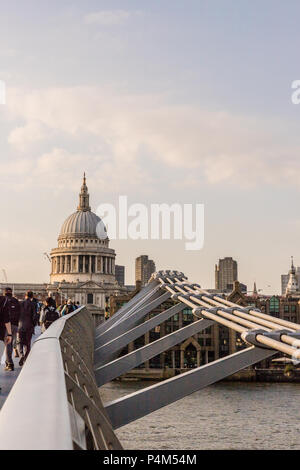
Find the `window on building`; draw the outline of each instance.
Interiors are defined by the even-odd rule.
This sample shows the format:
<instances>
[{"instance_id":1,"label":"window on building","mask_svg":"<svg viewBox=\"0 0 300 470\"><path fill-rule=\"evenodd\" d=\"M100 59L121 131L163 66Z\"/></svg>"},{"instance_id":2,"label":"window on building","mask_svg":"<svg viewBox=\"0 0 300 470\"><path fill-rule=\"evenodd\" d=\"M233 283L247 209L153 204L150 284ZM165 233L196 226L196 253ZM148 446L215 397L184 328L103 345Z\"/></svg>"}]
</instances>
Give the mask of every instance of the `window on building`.
<instances>
[{"instance_id":1,"label":"window on building","mask_svg":"<svg viewBox=\"0 0 300 470\"><path fill-rule=\"evenodd\" d=\"M89 304L93 304L93 295L92 293L88 293L87 296L87 303Z\"/></svg>"},{"instance_id":2,"label":"window on building","mask_svg":"<svg viewBox=\"0 0 300 470\"><path fill-rule=\"evenodd\" d=\"M273 296L270 300L270 314L272 314L279 313L280 309L280 305L279 300L277 297Z\"/></svg>"},{"instance_id":3,"label":"window on building","mask_svg":"<svg viewBox=\"0 0 300 470\"><path fill-rule=\"evenodd\" d=\"M188 308L185 308L182 313L183 313L182 318L183 316L183 322L184 324L188 324L192 322L193 322L193 316L192 309Z\"/></svg>"}]
</instances>

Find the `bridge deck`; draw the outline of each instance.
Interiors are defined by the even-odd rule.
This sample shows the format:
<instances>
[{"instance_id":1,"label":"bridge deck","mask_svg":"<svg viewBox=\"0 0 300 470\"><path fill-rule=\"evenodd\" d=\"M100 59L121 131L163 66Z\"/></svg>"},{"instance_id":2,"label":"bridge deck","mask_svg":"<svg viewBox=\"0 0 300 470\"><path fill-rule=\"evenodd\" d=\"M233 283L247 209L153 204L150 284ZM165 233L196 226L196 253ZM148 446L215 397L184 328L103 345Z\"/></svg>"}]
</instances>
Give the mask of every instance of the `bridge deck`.
<instances>
[{"instance_id":1,"label":"bridge deck","mask_svg":"<svg viewBox=\"0 0 300 470\"><path fill-rule=\"evenodd\" d=\"M0 356L1 360L0 367L0 388L1 386L0 395L0 409L1 409L9 394L18 376L21 371L22 367L19 366L19 358L13 358L15 370L13 371L4 371L5 362L4 351L4 343L0 340ZM36 333L32 339L32 344L37 338L41 333L40 326L35 328Z\"/></svg>"}]
</instances>

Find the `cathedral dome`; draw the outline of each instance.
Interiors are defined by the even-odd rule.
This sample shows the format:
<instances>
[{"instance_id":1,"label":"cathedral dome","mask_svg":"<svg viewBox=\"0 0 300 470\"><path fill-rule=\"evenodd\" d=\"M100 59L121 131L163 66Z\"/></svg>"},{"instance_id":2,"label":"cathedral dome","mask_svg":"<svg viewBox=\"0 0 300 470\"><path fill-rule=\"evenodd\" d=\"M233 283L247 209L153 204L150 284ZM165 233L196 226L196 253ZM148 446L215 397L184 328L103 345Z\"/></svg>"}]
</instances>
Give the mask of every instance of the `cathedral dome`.
<instances>
[{"instance_id":1,"label":"cathedral dome","mask_svg":"<svg viewBox=\"0 0 300 470\"><path fill-rule=\"evenodd\" d=\"M77 236L97 237L97 226L101 220L99 216L92 212L89 203L89 196L88 189L86 185L86 179L84 174L83 182L79 196L79 204L76 211L67 218L63 224L58 238L65 238ZM106 227L102 226L102 230L104 229L106 233ZM100 232L101 234L101 229L99 226Z\"/></svg>"},{"instance_id":2,"label":"cathedral dome","mask_svg":"<svg viewBox=\"0 0 300 470\"><path fill-rule=\"evenodd\" d=\"M66 219L61 228L58 238L58 247L51 249L51 271L50 278L51 284L55 284L64 285L68 291L67 298L73 298L74 290L78 288L80 292L75 293L80 304L86 303L96 305L100 307L104 310L106 304L105 291L115 293L117 288L115 277L115 251L109 247L109 239L102 219L92 211L89 202L89 195L84 173L83 182L79 196L79 203L76 210Z\"/></svg>"},{"instance_id":3,"label":"cathedral dome","mask_svg":"<svg viewBox=\"0 0 300 470\"><path fill-rule=\"evenodd\" d=\"M96 230L98 223L102 220L96 214L90 211L84 211L78 210L67 218L63 224L60 233L59 237L65 237L70 235L89 236L97 236Z\"/></svg>"}]
</instances>

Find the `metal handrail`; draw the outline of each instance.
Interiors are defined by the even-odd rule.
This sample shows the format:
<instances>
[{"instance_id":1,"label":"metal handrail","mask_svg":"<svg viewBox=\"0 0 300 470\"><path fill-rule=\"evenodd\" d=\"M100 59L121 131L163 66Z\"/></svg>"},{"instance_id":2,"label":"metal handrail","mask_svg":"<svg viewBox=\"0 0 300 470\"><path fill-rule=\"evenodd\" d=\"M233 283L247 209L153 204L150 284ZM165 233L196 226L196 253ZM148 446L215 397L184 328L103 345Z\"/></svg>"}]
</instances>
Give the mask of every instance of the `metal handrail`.
<instances>
[{"instance_id":1,"label":"metal handrail","mask_svg":"<svg viewBox=\"0 0 300 470\"><path fill-rule=\"evenodd\" d=\"M76 311L57 320L35 341L31 351L0 413L0 450L57 450L122 448L114 434L101 402L93 372L94 328L92 317L86 307L82 306Z\"/></svg>"}]
</instances>

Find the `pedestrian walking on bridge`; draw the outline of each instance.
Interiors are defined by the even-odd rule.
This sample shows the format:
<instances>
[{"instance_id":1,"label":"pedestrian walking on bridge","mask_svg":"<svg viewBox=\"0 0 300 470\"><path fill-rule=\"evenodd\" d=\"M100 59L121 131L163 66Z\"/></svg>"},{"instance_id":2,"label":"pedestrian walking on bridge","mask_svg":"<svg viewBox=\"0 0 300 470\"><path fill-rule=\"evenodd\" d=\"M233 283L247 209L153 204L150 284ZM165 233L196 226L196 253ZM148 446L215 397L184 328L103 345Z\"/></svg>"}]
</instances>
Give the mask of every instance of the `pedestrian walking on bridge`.
<instances>
[{"instance_id":1,"label":"pedestrian walking on bridge","mask_svg":"<svg viewBox=\"0 0 300 470\"><path fill-rule=\"evenodd\" d=\"M67 314L71 313L76 310L76 308L71 299L68 299L67 303L63 308L61 312L62 317L63 316Z\"/></svg>"},{"instance_id":2,"label":"pedestrian walking on bridge","mask_svg":"<svg viewBox=\"0 0 300 470\"><path fill-rule=\"evenodd\" d=\"M18 326L20 315L20 306L19 302L12 294L12 290L10 287L6 287L4 292L5 300L5 307L8 312L11 325L12 341L7 343L5 350L6 360L5 371L14 371L14 365L12 357L12 352L13 348L16 348L17 334L18 330ZM7 330L6 335L7 337Z\"/></svg>"},{"instance_id":3,"label":"pedestrian walking on bridge","mask_svg":"<svg viewBox=\"0 0 300 470\"><path fill-rule=\"evenodd\" d=\"M40 323L43 332L56 320L59 318L59 314L56 310L55 301L53 305L53 300L55 300L51 297L49 297L45 300L45 304L42 308L40 318Z\"/></svg>"},{"instance_id":4,"label":"pedestrian walking on bridge","mask_svg":"<svg viewBox=\"0 0 300 470\"><path fill-rule=\"evenodd\" d=\"M33 291L28 291L25 296L25 300L20 303L20 316L18 328L18 346L20 357L19 365L22 366L26 360L29 354L31 347L31 340L34 333L34 328L36 325L36 306L33 300Z\"/></svg>"},{"instance_id":5,"label":"pedestrian walking on bridge","mask_svg":"<svg viewBox=\"0 0 300 470\"><path fill-rule=\"evenodd\" d=\"M4 296L0 296L0 341L4 341L5 345L11 343L12 339L12 332L9 314L9 310L7 304L7 298ZM0 389L1 391L1 386Z\"/></svg>"}]
</instances>

